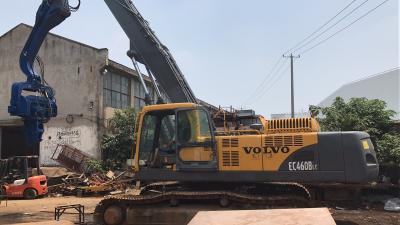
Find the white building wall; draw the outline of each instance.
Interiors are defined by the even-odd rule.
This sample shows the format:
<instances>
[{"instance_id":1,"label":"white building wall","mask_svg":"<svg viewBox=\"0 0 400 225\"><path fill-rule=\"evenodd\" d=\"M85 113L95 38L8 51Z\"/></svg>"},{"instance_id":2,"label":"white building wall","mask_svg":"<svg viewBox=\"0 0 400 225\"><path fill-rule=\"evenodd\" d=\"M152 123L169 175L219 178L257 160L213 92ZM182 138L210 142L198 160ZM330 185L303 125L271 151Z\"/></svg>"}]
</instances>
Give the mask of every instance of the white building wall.
<instances>
[{"instance_id":1,"label":"white building wall","mask_svg":"<svg viewBox=\"0 0 400 225\"><path fill-rule=\"evenodd\" d=\"M58 108L58 115L45 124L45 131L43 135L43 140L40 144L40 160L42 165L55 165L56 163L50 159L56 145L65 143L76 147L86 153L95 157L100 157L100 149L99 145L102 134L102 127L100 123L103 112L103 83L102 68L107 65L108 57L108 53L107 49L98 49L58 36L50 34L46 38L40 50L39 55L42 59L44 64L45 77L47 81L56 91L56 96ZM19 55L32 28L22 24L0 37L0 74L2 78L0 82L0 121L13 121L16 117L10 117L7 111L7 107L9 103L11 86L14 82L27 80L19 67ZM75 120L71 123L66 122L66 118L71 115ZM13 126L18 126L18 124L10 124Z\"/></svg>"},{"instance_id":2,"label":"white building wall","mask_svg":"<svg viewBox=\"0 0 400 225\"><path fill-rule=\"evenodd\" d=\"M103 96L103 79L107 71L129 77L131 85L131 107L135 106L135 83L139 83L136 71L108 59L108 50L95 48L54 34L48 34L38 54L43 61L46 81L55 89L58 108L58 116L44 125L45 130L40 145L40 160L42 165L47 166L56 165L55 161L51 160L51 156L58 144L69 144L89 155L97 158L101 158L100 144L108 119L112 117L114 109L105 106ZM1 126L23 126L20 118L10 116L7 111L10 98L11 83L27 80L19 67L19 59L20 53L32 28L26 24L21 24L0 37L0 149L1 147ZM145 77L146 83L151 86L150 79ZM73 116L73 122L66 120L69 116ZM144 92L138 94L144 97Z\"/></svg>"},{"instance_id":3,"label":"white building wall","mask_svg":"<svg viewBox=\"0 0 400 225\"><path fill-rule=\"evenodd\" d=\"M88 120L84 118L75 118L73 123L69 123L64 120L59 119L51 120L49 123L45 124L45 131L43 135L43 140L40 145L40 158L41 164L49 166L58 164L53 160L51 159L52 155L58 144L67 144L76 148L82 150L87 154L95 158L100 158L100 150L98 135L98 129L97 124Z\"/></svg>"},{"instance_id":4,"label":"white building wall","mask_svg":"<svg viewBox=\"0 0 400 225\"><path fill-rule=\"evenodd\" d=\"M329 106L333 103L334 99L338 96L342 97L347 102L350 98L361 97L365 97L369 99L379 99L385 101L387 104L388 108L393 110L397 112L395 119L400 120L400 69L397 68L392 70L383 72L383 73L371 76L362 80L357 81L344 85L337 90L322 101L318 105L324 107Z\"/></svg>"}]
</instances>

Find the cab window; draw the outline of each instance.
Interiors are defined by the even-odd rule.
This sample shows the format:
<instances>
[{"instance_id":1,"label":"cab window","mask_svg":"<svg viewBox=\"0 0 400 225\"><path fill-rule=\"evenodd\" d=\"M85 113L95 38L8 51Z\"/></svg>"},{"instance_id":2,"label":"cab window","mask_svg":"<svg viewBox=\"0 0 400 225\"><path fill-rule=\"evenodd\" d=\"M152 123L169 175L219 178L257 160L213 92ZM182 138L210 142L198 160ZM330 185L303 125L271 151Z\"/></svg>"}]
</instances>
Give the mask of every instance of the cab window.
<instances>
[{"instance_id":1,"label":"cab window","mask_svg":"<svg viewBox=\"0 0 400 225\"><path fill-rule=\"evenodd\" d=\"M171 145L171 143L175 142L175 115L166 115L168 116L164 116L161 121L161 128L160 133L159 142L158 146L161 147L167 145Z\"/></svg>"},{"instance_id":2,"label":"cab window","mask_svg":"<svg viewBox=\"0 0 400 225\"><path fill-rule=\"evenodd\" d=\"M186 144L203 143L201 142L211 141L211 132L208 117L206 112L202 110L186 110L182 111L179 111L178 114L177 130L178 142L183 145Z\"/></svg>"},{"instance_id":3,"label":"cab window","mask_svg":"<svg viewBox=\"0 0 400 225\"><path fill-rule=\"evenodd\" d=\"M164 151L168 152L172 154L174 152L175 144L175 111L160 111L158 112L152 112L145 115L143 120L140 140L139 153L139 163L142 165L146 165L155 164L160 151Z\"/></svg>"},{"instance_id":4,"label":"cab window","mask_svg":"<svg viewBox=\"0 0 400 225\"><path fill-rule=\"evenodd\" d=\"M140 150L139 159L142 160L147 161L151 152L153 148L153 144L155 137L156 130L157 116L149 114L146 114L144 118L142 128L140 142Z\"/></svg>"}]
</instances>

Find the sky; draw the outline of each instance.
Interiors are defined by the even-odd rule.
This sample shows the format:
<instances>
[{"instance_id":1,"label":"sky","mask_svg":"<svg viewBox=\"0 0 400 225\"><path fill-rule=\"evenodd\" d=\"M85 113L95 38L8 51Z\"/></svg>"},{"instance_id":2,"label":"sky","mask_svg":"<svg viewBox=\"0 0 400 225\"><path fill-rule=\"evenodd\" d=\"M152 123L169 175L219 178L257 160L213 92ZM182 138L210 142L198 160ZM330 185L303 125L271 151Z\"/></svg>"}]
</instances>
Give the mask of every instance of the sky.
<instances>
[{"instance_id":1,"label":"sky","mask_svg":"<svg viewBox=\"0 0 400 225\"><path fill-rule=\"evenodd\" d=\"M290 113L290 72L288 59L282 59L276 68L282 69L270 72L282 54L302 40L330 19L353 0L322 0L246 0L203 0L199 1L177 0L132 0L135 5L163 43L168 47L197 97L217 106L228 106L250 108L267 117L272 113ZM301 55L294 63L295 107L296 112L307 111L309 106L317 104L343 84L394 68L399 66L399 0L388 0L385 4L347 29L315 48ZM109 48L110 58L132 68L130 60L126 55L129 45L129 41L103 1L82 0L81 9L51 32L99 48ZM14 0L2 2L0 9L0 35L22 22L33 26L36 12L42 0ZM330 25L365 1L361 7L320 37L294 54L298 54L344 27L385 0L357 0ZM73 5L77 0L69 0Z\"/></svg>"}]
</instances>

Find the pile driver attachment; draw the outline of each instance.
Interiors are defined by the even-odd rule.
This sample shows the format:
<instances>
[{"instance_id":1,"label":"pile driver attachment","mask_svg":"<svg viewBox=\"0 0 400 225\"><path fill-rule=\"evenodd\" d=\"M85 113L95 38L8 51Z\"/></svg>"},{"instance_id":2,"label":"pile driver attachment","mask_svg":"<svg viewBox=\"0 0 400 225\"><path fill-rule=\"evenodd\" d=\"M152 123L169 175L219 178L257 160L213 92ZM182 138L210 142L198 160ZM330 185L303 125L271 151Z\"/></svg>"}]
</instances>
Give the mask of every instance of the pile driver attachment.
<instances>
[{"instance_id":1,"label":"pile driver attachment","mask_svg":"<svg viewBox=\"0 0 400 225\"><path fill-rule=\"evenodd\" d=\"M10 105L7 111L13 116L20 116L24 121L25 130L27 142L31 144L36 142L40 142L43 132L43 123L48 122L50 118L57 116L57 108L54 89L46 83L43 74L43 69L39 75L34 69L34 64L35 60L39 60L39 64L43 65L37 55L40 48L45 38L49 31L60 24L71 15L71 11L77 10L80 5L80 0L76 7L70 7L68 0L44 0L37 11L35 24L23 49L20 56L20 67L22 71L27 77L26 82L17 82L12 85Z\"/></svg>"}]
</instances>

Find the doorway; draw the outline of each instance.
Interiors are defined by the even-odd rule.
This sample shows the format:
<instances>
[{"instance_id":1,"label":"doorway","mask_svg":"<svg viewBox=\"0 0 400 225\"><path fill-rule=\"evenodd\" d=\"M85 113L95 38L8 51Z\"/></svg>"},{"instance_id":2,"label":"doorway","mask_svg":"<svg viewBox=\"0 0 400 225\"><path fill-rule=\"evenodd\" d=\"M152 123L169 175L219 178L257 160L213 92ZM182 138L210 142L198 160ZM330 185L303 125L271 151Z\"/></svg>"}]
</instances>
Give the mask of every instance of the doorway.
<instances>
[{"instance_id":1,"label":"doorway","mask_svg":"<svg viewBox=\"0 0 400 225\"><path fill-rule=\"evenodd\" d=\"M3 159L16 156L39 155L39 142L29 146L26 142L23 127L17 126L12 126L8 127L1 127L1 133L0 131L1 139L1 158Z\"/></svg>"}]
</instances>

